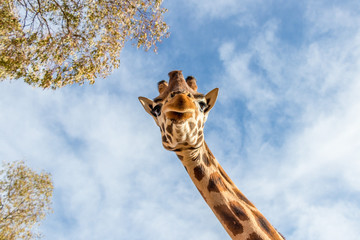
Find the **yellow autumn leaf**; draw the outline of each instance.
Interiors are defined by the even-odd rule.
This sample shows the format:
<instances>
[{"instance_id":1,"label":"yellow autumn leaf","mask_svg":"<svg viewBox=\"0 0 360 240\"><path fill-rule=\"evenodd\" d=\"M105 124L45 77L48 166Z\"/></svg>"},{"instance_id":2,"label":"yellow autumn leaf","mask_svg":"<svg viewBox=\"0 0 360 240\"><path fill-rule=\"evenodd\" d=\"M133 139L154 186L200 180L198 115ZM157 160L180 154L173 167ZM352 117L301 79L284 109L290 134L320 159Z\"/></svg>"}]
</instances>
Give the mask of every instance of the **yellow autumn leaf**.
<instances>
[{"instance_id":1,"label":"yellow autumn leaf","mask_svg":"<svg viewBox=\"0 0 360 240\"><path fill-rule=\"evenodd\" d=\"M164 38L169 36L168 27L163 18L166 9L160 7L162 1L156 0L129 0L125 1L119 0L108 1L92 0L71 1L63 0L54 0L42 1L40 6L37 0L1 0L0 5L0 80L22 79L30 85L45 88L57 88L75 83L82 84L86 82L92 83L98 78L108 76L113 70L119 66L119 55L126 41L130 41L134 44L147 50L152 48L156 51L156 44ZM77 71L69 70L82 68L85 70ZM86 66L92 65L97 67L90 68ZM106 52L107 58L103 57Z\"/></svg>"}]
</instances>

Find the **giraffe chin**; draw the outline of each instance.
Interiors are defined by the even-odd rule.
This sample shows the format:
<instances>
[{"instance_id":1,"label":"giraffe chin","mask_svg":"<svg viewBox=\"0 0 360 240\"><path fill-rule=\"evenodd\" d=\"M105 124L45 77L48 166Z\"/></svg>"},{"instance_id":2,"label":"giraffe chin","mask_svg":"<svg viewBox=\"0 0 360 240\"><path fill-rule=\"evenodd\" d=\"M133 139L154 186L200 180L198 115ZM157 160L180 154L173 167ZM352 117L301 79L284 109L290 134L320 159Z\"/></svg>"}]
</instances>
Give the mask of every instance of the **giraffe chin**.
<instances>
[{"instance_id":1,"label":"giraffe chin","mask_svg":"<svg viewBox=\"0 0 360 240\"><path fill-rule=\"evenodd\" d=\"M173 122L178 123L183 122L192 117L193 115L193 113L191 112L182 112L170 111L165 113L167 119L171 120Z\"/></svg>"}]
</instances>

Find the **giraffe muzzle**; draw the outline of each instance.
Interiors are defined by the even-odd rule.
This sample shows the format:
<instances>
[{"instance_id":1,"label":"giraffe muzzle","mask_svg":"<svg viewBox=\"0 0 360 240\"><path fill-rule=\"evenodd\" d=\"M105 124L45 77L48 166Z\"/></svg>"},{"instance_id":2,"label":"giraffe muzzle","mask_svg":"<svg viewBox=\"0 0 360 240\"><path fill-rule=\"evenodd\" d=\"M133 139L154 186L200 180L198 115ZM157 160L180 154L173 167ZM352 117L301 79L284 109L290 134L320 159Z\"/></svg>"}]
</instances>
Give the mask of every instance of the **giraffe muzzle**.
<instances>
[{"instance_id":1,"label":"giraffe muzzle","mask_svg":"<svg viewBox=\"0 0 360 240\"><path fill-rule=\"evenodd\" d=\"M174 96L169 102L165 104L163 110L167 118L174 121L183 121L192 117L195 111L196 107L196 106L190 98L184 93L179 93Z\"/></svg>"}]
</instances>

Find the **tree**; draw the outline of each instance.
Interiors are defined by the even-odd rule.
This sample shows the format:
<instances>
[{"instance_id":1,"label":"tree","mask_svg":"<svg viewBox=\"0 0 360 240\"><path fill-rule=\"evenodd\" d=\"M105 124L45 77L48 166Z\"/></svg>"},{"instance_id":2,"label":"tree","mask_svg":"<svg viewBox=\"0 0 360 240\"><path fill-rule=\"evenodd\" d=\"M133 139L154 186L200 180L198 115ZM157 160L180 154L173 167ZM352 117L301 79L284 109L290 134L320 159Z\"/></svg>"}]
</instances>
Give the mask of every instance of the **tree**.
<instances>
[{"instance_id":1,"label":"tree","mask_svg":"<svg viewBox=\"0 0 360 240\"><path fill-rule=\"evenodd\" d=\"M51 202L53 186L50 175L43 172L39 174L33 171L24 164L24 162L12 162L14 163L3 164L2 169L0 169L0 239L14 240L17 239L33 239L39 237L39 234L33 232L33 227L36 223L40 222L51 209Z\"/></svg>"},{"instance_id":2,"label":"tree","mask_svg":"<svg viewBox=\"0 0 360 240\"><path fill-rule=\"evenodd\" d=\"M163 18L166 9L160 7L162 0L1 0L0 7L0 80L22 79L29 84L38 87L55 89L66 85L75 83L82 84L87 81L92 85L98 77L106 78L119 64L120 52L126 42L131 41L139 47L144 47L146 51L152 48L156 51L156 43L161 41L161 39L168 36L168 27Z\"/></svg>"}]
</instances>

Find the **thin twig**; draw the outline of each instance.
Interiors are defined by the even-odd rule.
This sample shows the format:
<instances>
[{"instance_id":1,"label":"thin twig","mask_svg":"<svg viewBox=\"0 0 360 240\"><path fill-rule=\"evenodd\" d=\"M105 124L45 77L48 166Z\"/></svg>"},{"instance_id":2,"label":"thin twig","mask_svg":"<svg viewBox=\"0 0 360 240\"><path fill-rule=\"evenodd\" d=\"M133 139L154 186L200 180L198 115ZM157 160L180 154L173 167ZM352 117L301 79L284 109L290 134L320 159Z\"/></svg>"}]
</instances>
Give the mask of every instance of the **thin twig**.
<instances>
[{"instance_id":1,"label":"thin twig","mask_svg":"<svg viewBox=\"0 0 360 240\"><path fill-rule=\"evenodd\" d=\"M59 3L55 0L53 0L54 2L59 8L62 13L66 23L66 28L68 31L68 33L72 33L71 32L69 25L69 20L66 16L66 13L65 12Z\"/></svg>"}]
</instances>

